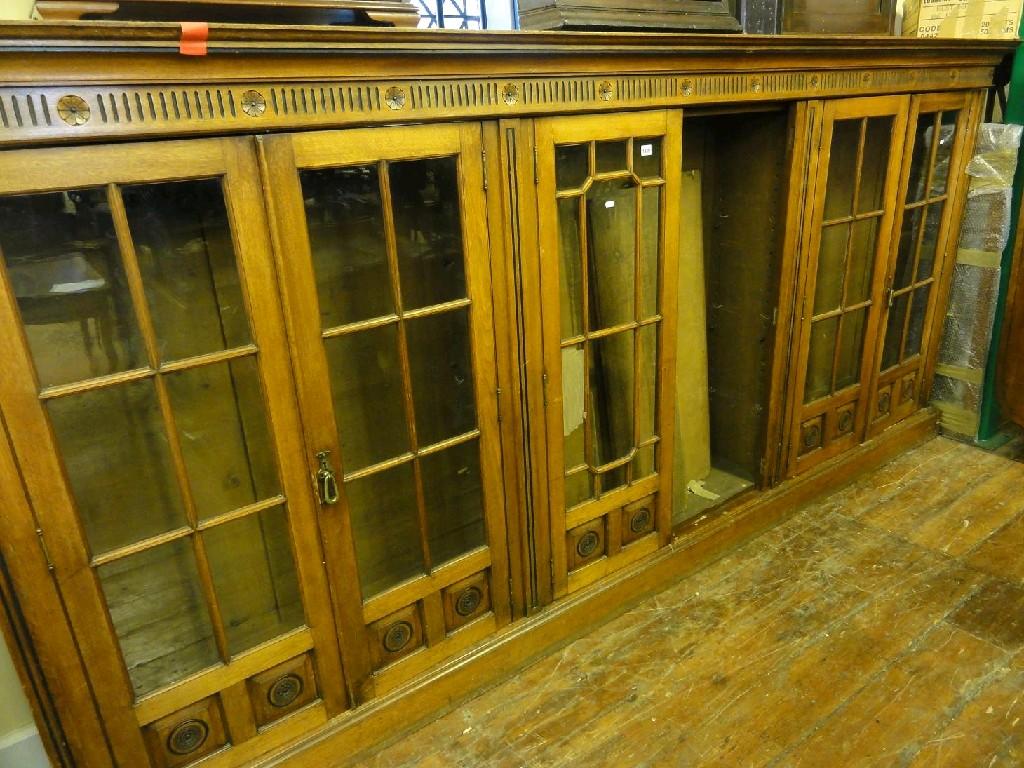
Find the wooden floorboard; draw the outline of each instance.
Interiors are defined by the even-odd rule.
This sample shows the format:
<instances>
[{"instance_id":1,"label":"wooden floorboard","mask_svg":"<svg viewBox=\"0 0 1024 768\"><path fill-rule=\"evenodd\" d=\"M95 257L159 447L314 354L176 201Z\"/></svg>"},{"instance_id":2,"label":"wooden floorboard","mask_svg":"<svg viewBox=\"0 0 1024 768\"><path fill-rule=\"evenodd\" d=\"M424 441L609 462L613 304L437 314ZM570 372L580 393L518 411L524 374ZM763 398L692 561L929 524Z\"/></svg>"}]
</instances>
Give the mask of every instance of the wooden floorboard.
<instances>
[{"instance_id":1,"label":"wooden floorboard","mask_svg":"<svg viewBox=\"0 0 1024 768\"><path fill-rule=\"evenodd\" d=\"M510 766L866 766L1024 766L1024 464L939 437L902 456L829 497L813 503L776 528L443 717L375 753L351 757L347 765L371 768Z\"/></svg>"}]
</instances>

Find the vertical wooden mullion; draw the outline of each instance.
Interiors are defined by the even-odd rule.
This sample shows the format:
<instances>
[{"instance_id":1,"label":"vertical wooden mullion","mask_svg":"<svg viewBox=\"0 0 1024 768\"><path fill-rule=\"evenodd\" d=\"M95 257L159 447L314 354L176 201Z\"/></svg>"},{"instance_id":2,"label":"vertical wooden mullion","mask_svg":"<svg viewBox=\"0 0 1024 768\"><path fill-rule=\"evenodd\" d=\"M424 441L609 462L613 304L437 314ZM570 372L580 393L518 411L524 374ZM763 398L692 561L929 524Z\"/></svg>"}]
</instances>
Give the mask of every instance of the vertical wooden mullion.
<instances>
[{"instance_id":1,"label":"vertical wooden mullion","mask_svg":"<svg viewBox=\"0 0 1024 768\"><path fill-rule=\"evenodd\" d=\"M593 352L590 336L589 303L590 298L589 275L589 252L587 196L585 192L579 196L579 231L581 275L581 320L583 335L583 388L584 418L583 422L584 456L588 469L588 478L592 495L600 496L603 486L603 476L590 470L600 464L597 457L593 426L594 422L594 413L591 392L591 359ZM588 149L590 174L595 166L595 144L591 142ZM561 226L556 219L555 226ZM564 474L564 466L559 470Z\"/></svg>"},{"instance_id":2,"label":"vertical wooden mullion","mask_svg":"<svg viewBox=\"0 0 1024 768\"><path fill-rule=\"evenodd\" d=\"M108 186L108 197L115 231L122 257L126 279L150 366L157 374L154 379L158 402L179 489L183 501L187 521L193 532L191 537L204 599L210 614L216 645L222 660L226 663L230 660L230 651L219 602L214 587L211 569L202 537L197 531L198 515L165 379L159 372L160 363L157 337L145 293L141 271L139 267L120 190L114 183Z\"/></svg>"},{"instance_id":3,"label":"vertical wooden mullion","mask_svg":"<svg viewBox=\"0 0 1024 768\"><path fill-rule=\"evenodd\" d=\"M399 319L397 325L400 368L403 390L403 402L411 450L414 456L413 467L421 549L425 568L428 573L432 571L432 559L427 537L427 514L415 414L405 317L402 300L392 196L387 161L379 161L378 166L390 284L396 313Z\"/></svg>"}]
</instances>

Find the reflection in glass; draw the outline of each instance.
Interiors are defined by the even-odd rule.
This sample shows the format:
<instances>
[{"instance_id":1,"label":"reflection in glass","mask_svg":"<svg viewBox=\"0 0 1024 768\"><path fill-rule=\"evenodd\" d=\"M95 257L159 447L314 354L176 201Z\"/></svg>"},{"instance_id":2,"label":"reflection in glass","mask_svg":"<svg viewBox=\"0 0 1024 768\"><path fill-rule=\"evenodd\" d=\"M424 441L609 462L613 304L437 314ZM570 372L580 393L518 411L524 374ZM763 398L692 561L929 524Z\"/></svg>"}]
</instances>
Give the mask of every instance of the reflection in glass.
<instances>
[{"instance_id":1,"label":"reflection in glass","mask_svg":"<svg viewBox=\"0 0 1024 768\"><path fill-rule=\"evenodd\" d=\"M847 314L843 316L839 351L836 371L835 392L855 384L859 380L864 341L865 324L867 316L867 307Z\"/></svg>"},{"instance_id":2,"label":"reflection in glass","mask_svg":"<svg viewBox=\"0 0 1024 768\"><path fill-rule=\"evenodd\" d=\"M276 507L207 530L202 534L210 565L212 578L227 636L229 651L233 656L304 624L304 617L284 507Z\"/></svg>"},{"instance_id":3,"label":"reflection in glass","mask_svg":"<svg viewBox=\"0 0 1024 768\"><path fill-rule=\"evenodd\" d=\"M589 175L589 144L579 144L577 145L561 145L555 147L556 177L557 189L562 190L580 189Z\"/></svg>"},{"instance_id":4,"label":"reflection in glass","mask_svg":"<svg viewBox=\"0 0 1024 768\"><path fill-rule=\"evenodd\" d=\"M600 142L596 142L596 173L606 173L627 170L627 140L622 140Z\"/></svg>"},{"instance_id":5,"label":"reflection in glass","mask_svg":"<svg viewBox=\"0 0 1024 768\"><path fill-rule=\"evenodd\" d=\"M479 456L479 443L475 440L425 457L421 461L428 532L428 543L432 562L434 567L485 544L483 501Z\"/></svg>"},{"instance_id":6,"label":"reflection in glass","mask_svg":"<svg viewBox=\"0 0 1024 768\"><path fill-rule=\"evenodd\" d=\"M630 180L594 182L587 194L587 234L590 330L594 331L630 322L634 319L635 284L636 208L637 189Z\"/></svg>"},{"instance_id":7,"label":"reflection in glass","mask_svg":"<svg viewBox=\"0 0 1024 768\"><path fill-rule=\"evenodd\" d=\"M593 485L591 473L587 470L583 470L565 478L565 508L570 509L593 498Z\"/></svg>"},{"instance_id":8,"label":"reflection in glass","mask_svg":"<svg viewBox=\"0 0 1024 768\"><path fill-rule=\"evenodd\" d=\"M890 116L868 118L861 172L859 198L857 208L858 214L881 210L883 205L894 119Z\"/></svg>"},{"instance_id":9,"label":"reflection in glass","mask_svg":"<svg viewBox=\"0 0 1024 768\"><path fill-rule=\"evenodd\" d=\"M622 458L629 454L633 446L633 400L631 396L634 385L633 332L628 331L590 341L590 399L593 418L588 420L592 444L596 454L590 462L592 466L598 467Z\"/></svg>"},{"instance_id":10,"label":"reflection in glass","mask_svg":"<svg viewBox=\"0 0 1024 768\"><path fill-rule=\"evenodd\" d=\"M352 472L408 452L411 447L405 418L401 372L398 353L397 326L388 326L327 339L324 345L330 376L333 403L345 472Z\"/></svg>"},{"instance_id":11,"label":"reflection in glass","mask_svg":"<svg viewBox=\"0 0 1024 768\"><path fill-rule=\"evenodd\" d=\"M417 512L413 467L411 462L345 484L363 599L367 599L405 580L424 573L424 566Z\"/></svg>"},{"instance_id":12,"label":"reflection in glass","mask_svg":"<svg viewBox=\"0 0 1024 768\"><path fill-rule=\"evenodd\" d=\"M874 269L878 230L879 218L873 217L856 221L853 225L849 271L845 305L849 306L861 303L870 299L872 280Z\"/></svg>"},{"instance_id":13,"label":"reflection in glass","mask_svg":"<svg viewBox=\"0 0 1024 768\"><path fill-rule=\"evenodd\" d=\"M642 179L659 178L662 174L662 138L640 138L634 139L633 172Z\"/></svg>"},{"instance_id":14,"label":"reflection in glass","mask_svg":"<svg viewBox=\"0 0 1024 768\"><path fill-rule=\"evenodd\" d=\"M843 286L845 274L845 262L851 224L838 224L822 228L816 281L814 311L816 315L839 308L842 302Z\"/></svg>"},{"instance_id":15,"label":"reflection in glass","mask_svg":"<svg viewBox=\"0 0 1024 768\"><path fill-rule=\"evenodd\" d=\"M0 198L0 244L8 278L24 324L26 336L41 386L48 387L146 366L146 359L130 298L105 191L101 189L80 190Z\"/></svg>"},{"instance_id":16,"label":"reflection in glass","mask_svg":"<svg viewBox=\"0 0 1024 768\"><path fill-rule=\"evenodd\" d=\"M153 380L144 380L49 400L47 407L79 514L82 519L91 552L97 555L186 525L183 505L175 477L168 442L159 410Z\"/></svg>"},{"instance_id":17,"label":"reflection in glass","mask_svg":"<svg viewBox=\"0 0 1024 768\"><path fill-rule=\"evenodd\" d=\"M255 357L247 357L228 362L209 365L167 375L166 380L194 501L201 520L277 495L279 488Z\"/></svg>"},{"instance_id":18,"label":"reflection in glass","mask_svg":"<svg viewBox=\"0 0 1024 768\"><path fill-rule=\"evenodd\" d=\"M959 111L941 112L939 133L940 137L939 144L937 148L930 195L936 197L946 193L950 169L949 165L955 140L959 115Z\"/></svg>"},{"instance_id":19,"label":"reflection in glass","mask_svg":"<svg viewBox=\"0 0 1024 768\"><path fill-rule=\"evenodd\" d=\"M930 286L926 285L914 291L907 333L907 337L903 357L905 361L921 352L921 348L925 319L927 311L930 291Z\"/></svg>"},{"instance_id":20,"label":"reflection in glass","mask_svg":"<svg viewBox=\"0 0 1024 768\"><path fill-rule=\"evenodd\" d=\"M467 293L461 224L458 166L456 157L446 157L390 163L389 171L403 310L407 311L466 297Z\"/></svg>"},{"instance_id":21,"label":"reflection in glass","mask_svg":"<svg viewBox=\"0 0 1024 768\"><path fill-rule=\"evenodd\" d=\"M661 240L661 187L647 187L642 190L642 213L640 251L640 300L640 319L651 319L659 313L659 248Z\"/></svg>"},{"instance_id":22,"label":"reflection in glass","mask_svg":"<svg viewBox=\"0 0 1024 768\"><path fill-rule=\"evenodd\" d=\"M393 314L395 310L388 268L384 220L378 169L373 165L351 167L304 170L300 172L310 246L317 288L322 328L326 329L364 320Z\"/></svg>"},{"instance_id":23,"label":"reflection in glass","mask_svg":"<svg viewBox=\"0 0 1024 768\"><path fill-rule=\"evenodd\" d=\"M894 297L887 321L887 326L883 352L882 370L886 370L900 363L900 351L909 299L909 294L905 293Z\"/></svg>"},{"instance_id":24,"label":"reflection in glass","mask_svg":"<svg viewBox=\"0 0 1024 768\"><path fill-rule=\"evenodd\" d=\"M640 379L637 383L639 411L636 415L639 437L639 442L644 442L656 434L655 418L656 410L658 327L653 325L641 328L638 332L639 347L638 352L639 363L638 368Z\"/></svg>"},{"instance_id":25,"label":"reflection in glass","mask_svg":"<svg viewBox=\"0 0 1024 768\"><path fill-rule=\"evenodd\" d=\"M913 278L915 253L920 229L921 219L924 209L920 207L905 210L902 224L897 256L893 287L898 290L909 286Z\"/></svg>"},{"instance_id":26,"label":"reflection in glass","mask_svg":"<svg viewBox=\"0 0 1024 768\"><path fill-rule=\"evenodd\" d=\"M923 113L919 115L913 139L914 143L909 174L906 202L911 203L923 200L925 196L925 188L931 152L931 141L934 134L935 113Z\"/></svg>"},{"instance_id":27,"label":"reflection in glass","mask_svg":"<svg viewBox=\"0 0 1024 768\"><path fill-rule=\"evenodd\" d=\"M922 233L917 275L916 280L921 281L932 277L936 261L939 232L943 214L944 202L940 201L928 205L926 222Z\"/></svg>"},{"instance_id":28,"label":"reflection in glass","mask_svg":"<svg viewBox=\"0 0 1024 768\"><path fill-rule=\"evenodd\" d=\"M584 423L586 412L584 367L586 363L584 345L562 348L562 403L564 443L563 447L564 469L569 471L586 463L584 448Z\"/></svg>"},{"instance_id":29,"label":"reflection in glass","mask_svg":"<svg viewBox=\"0 0 1024 768\"><path fill-rule=\"evenodd\" d=\"M656 473L655 456L655 446L651 445L639 449L637 454L631 463L632 481L635 483Z\"/></svg>"},{"instance_id":30,"label":"reflection in glass","mask_svg":"<svg viewBox=\"0 0 1024 768\"><path fill-rule=\"evenodd\" d=\"M181 539L98 567L97 572L135 694L141 696L219 663L210 617L203 597L190 539Z\"/></svg>"},{"instance_id":31,"label":"reflection in glass","mask_svg":"<svg viewBox=\"0 0 1024 768\"><path fill-rule=\"evenodd\" d=\"M162 360L173 360L222 350L247 344L251 339L222 188L219 180L190 181L129 186L123 189L123 199Z\"/></svg>"},{"instance_id":32,"label":"reflection in glass","mask_svg":"<svg viewBox=\"0 0 1024 768\"><path fill-rule=\"evenodd\" d=\"M561 323L561 335L563 340L577 337L583 333L582 304L583 283L582 278L582 253L580 243L580 213L581 197L562 198L557 201L559 226L559 260Z\"/></svg>"},{"instance_id":33,"label":"reflection in glass","mask_svg":"<svg viewBox=\"0 0 1024 768\"><path fill-rule=\"evenodd\" d=\"M814 322L811 327L811 337L805 388L805 402L811 402L831 393L832 373L837 332L838 332L839 317L833 317Z\"/></svg>"},{"instance_id":34,"label":"reflection in glass","mask_svg":"<svg viewBox=\"0 0 1024 768\"><path fill-rule=\"evenodd\" d=\"M468 309L460 309L441 314L407 321L407 333L412 390L416 419L417 441L421 448L473 430L477 426L470 353L469 324Z\"/></svg>"},{"instance_id":35,"label":"reflection in glass","mask_svg":"<svg viewBox=\"0 0 1024 768\"><path fill-rule=\"evenodd\" d=\"M861 120L842 120L834 123L831 145L824 215L826 221L851 215L853 207L854 184L857 170L857 156L860 140Z\"/></svg>"}]
</instances>

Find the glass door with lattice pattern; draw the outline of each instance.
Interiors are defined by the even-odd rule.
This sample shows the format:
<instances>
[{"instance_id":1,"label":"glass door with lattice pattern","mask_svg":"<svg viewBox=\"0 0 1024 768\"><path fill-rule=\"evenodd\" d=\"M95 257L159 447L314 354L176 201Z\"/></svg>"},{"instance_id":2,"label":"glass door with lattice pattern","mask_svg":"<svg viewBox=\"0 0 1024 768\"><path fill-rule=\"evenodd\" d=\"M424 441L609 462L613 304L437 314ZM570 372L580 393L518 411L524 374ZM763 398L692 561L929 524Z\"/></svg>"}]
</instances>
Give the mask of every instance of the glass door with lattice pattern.
<instances>
[{"instance_id":1,"label":"glass door with lattice pattern","mask_svg":"<svg viewBox=\"0 0 1024 768\"><path fill-rule=\"evenodd\" d=\"M795 416L790 437L790 473L804 470L861 442L867 412L867 390L873 367L876 333L884 303L884 278L898 186L909 97L894 96L827 102L824 108L814 194L808 197L809 240L800 278L803 300L796 352Z\"/></svg>"},{"instance_id":2,"label":"glass door with lattice pattern","mask_svg":"<svg viewBox=\"0 0 1024 768\"><path fill-rule=\"evenodd\" d=\"M261 143L278 236L278 250L312 469L320 490L321 517L347 666L359 700L381 693L490 635L509 619L509 593L497 410L497 391L480 130L478 125L443 125L270 137Z\"/></svg>"},{"instance_id":3,"label":"glass door with lattice pattern","mask_svg":"<svg viewBox=\"0 0 1024 768\"><path fill-rule=\"evenodd\" d=\"M554 118L536 121L538 199L549 488L554 595L566 594L652 552L668 540L671 524L672 407L679 193L681 174L681 114L668 111L603 117Z\"/></svg>"}]
</instances>

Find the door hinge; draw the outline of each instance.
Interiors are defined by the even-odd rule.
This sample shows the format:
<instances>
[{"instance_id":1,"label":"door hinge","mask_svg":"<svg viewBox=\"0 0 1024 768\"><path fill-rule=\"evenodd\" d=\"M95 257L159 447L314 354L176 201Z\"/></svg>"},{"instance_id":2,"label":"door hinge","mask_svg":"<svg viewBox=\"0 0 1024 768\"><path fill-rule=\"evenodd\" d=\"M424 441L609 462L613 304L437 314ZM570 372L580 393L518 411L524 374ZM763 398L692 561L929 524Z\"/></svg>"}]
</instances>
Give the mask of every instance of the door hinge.
<instances>
[{"instance_id":1,"label":"door hinge","mask_svg":"<svg viewBox=\"0 0 1024 768\"><path fill-rule=\"evenodd\" d=\"M498 423L502 423L503 419L502 406L502 390L500 387L496 389L497 413L497 419Z\"/></svg>"},{"instance_id":2,"label":"door hinge","mask_svg":"<svg viewBox=\"0 0 1024 768\"><path fill-rule=\"evenodd\" d=\"M37 528L36 531L40 544L43 553L45 558L48 570L51 572L55 572L55 566L51 557L41 528Z\"/></svg>"},{"instance_id":3,"label":"door hinge","mask_svg":"<svg viewBox=\"0 0 1024 768\"><path fill-rule=\"evenodd\" d=\"M539 151L536 145L533 148L534 174L534 179L535 185L539 185Z\"/></svg>"},{"instance_id":4,"label":"door hinge","mask_svg":"<svg viewBox=\"0 0 1024 768\"><path fill-rule=\"evenodd\" d=\"M486 149L482 149L482 166L483 188L484 192L488 191L489 185L488 172L487 153Z\"/></svg>"},{"instance_id":5,"label":"door hinge","mask_svg":"<svg viewBox=\"0 0 1024 768\"><path fill-rule=\"evenodd\" d=\"M542 397L544 409L548 407L548 375L546 372L542 374Z\"/></svg>"}]
</instances>

